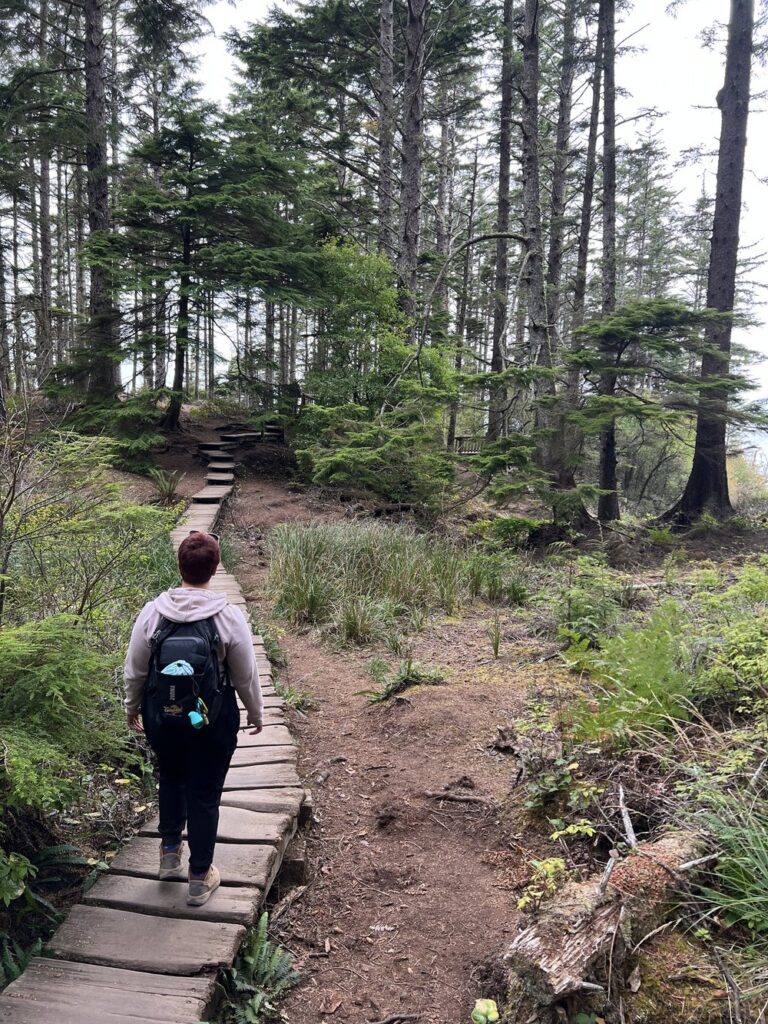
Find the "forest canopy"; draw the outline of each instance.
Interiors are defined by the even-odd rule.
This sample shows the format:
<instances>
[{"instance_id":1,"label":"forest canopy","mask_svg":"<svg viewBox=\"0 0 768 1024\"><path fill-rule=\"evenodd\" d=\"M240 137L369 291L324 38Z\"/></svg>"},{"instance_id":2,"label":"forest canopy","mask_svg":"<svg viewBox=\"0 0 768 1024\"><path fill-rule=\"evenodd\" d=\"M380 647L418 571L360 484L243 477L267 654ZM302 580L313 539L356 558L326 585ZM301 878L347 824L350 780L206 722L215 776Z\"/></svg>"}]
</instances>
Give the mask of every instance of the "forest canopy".
<instances>
[{"instance_id":1,"label":"forest canopy","mask_svg":"<svg viewBox=\"0 0 768 1024\"><path fill-rule=\"evenodd\" d=\"M2 8L0 103L5 129L0 145L0 374L4 403L31 392L72 403L77 428L118 433L146 453L160 428L176 430L184 400L236 400L253 418L276 418L295 432L303 472L311 481L355 484L434 512L442 501L486 487L501 501L526 491L563 523L665 514L678 523L731 514L726 460L741 444L737 427L758 416L746 402L748 356L731 348L733 317L750 313L749 258L739 260L739 226L753 53L763 44L752 1L733 2L729 25L711 26L725 70L702 103L717 99L721 122L719 168L692 204L678 194L653 110L638 119L633 134L619 133L623 92L617 69L628 5L614 0L499 0L498 4L433 0L320 0L272 9L263 21L233 29L227 38L238 80L226 104L204 100L193 52L210 28L204 2L86 0L82 5L18 0Z\"/></svg>"}]
</instances>

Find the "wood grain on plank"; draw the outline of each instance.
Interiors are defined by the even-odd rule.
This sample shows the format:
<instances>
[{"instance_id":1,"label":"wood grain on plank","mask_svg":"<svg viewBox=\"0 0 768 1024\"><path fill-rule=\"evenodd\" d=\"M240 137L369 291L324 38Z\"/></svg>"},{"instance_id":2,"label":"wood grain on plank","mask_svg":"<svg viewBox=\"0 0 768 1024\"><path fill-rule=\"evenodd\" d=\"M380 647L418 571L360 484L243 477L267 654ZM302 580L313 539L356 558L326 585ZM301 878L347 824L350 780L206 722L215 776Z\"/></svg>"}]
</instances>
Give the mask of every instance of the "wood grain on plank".
<instances>
[{"instance_id":1,"label":"wood grain on plank","mask_svg":"<svg viewBox=\"0 0 768 1024\"><path fill-rule=\"evenodd\" d=\"M245 789L295 788L301 788L301 783L294 766L285 764L252 767L231 768L226 777L224 787L224 791Z\"/></svg>"},{"instance_id":2,"label":"wood grain on plank","mask_svg":"<svg viewBox=\"0 0 768 1024\"><path fill-rule=\"evenodd\" d=\"M68 916L45 948L59 958L164 974L193 975L230 966L245 935L245 926L228 923L164 918L120 910L78 904L71 909Z\"/></svg>"},{"instance_id":3,"label":"wood grain on plank","mask_svg":"<svg viewBox=\"0 0 768 1024\"><path fill-rule=\"evenodd\" d=\"M288 815L254 812L223 805L220 809L217 841L217 845L224 843L240 843L269 844L284 848L283 837L291 831L292 825ZM141 835L159 836L158 829L159 820L156 816L139 829ZM263 766L260 770L269 770L274 766ZM288 767L282 765L274 767Z\"/></svg>"},{"instance_id":4,"label":"wood grain on plank","mask_svg":"<svg viewBox=\"0 0 768 1024\"><path fill-rule=\"evenodd\" d=\"M216 848L214 856L216 865L221 873L222 885L251 886L267 891L271 882L278 857L277 847L269 845L252 845L219 843ZM130 840L111 863L110 873L129 875L146 878L157 879L158 865L158 839L138 836ZM188 865L188 850L185 843L182 860L185 872ZM261 807L253 809L283 811L283 807Z\"/></svg>"},{"instance_id":5,"label":"wood grain on plank","mask_svg":"<svg viewBox=\"0 0 768 1024\"><path fill-rule=\"evenodd\" d=\"M253 924L263 896L258 888L221 886L203 907L189 907L186 902L188 889L187 880L164 881L113 874L102 876L83 897L83 902L90 905L104 906L173 918L193 918L197 920L222 921L249 926Z\"/></svg>"}]
</instances>

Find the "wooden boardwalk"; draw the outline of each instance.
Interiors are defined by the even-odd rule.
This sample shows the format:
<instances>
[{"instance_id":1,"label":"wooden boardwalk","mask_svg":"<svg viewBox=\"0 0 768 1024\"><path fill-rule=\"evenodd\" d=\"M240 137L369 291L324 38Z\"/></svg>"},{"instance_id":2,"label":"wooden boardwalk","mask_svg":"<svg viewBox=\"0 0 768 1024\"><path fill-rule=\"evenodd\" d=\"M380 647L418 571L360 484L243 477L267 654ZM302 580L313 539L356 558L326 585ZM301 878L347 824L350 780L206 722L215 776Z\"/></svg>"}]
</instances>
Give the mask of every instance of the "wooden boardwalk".
<instances>
[{"instance_id":1,"label":"wooden boardwalk","mask_svg":"<svg viewBox=\"0 0 768 1024\"><path fill-rule=\"evenodd\" d=\"M253 925L280 866L286 848L310 802L296 772L296 750L286 722L283 700L275 694L271 668L261 637L252 637L264 693L264 731L255 737L243 730L225 783L215 861L221 872L222 886L205 906L191 909L186 903L186 881L157 881L158 853L157 818L150 820L125 844L107 871L72 909L46 947L47 957L34 958L21 977L0 994L0 1024L191 1024L205 1019L213 1000L217 970L230 966L249 926ZM222 442L200 445L209 462L208 484L194 496L192 505L170 537L176 549L191 529L212 530L234 479L235 448L260 436L246 432L222 436ZM213 578L213 586L246 612L242 590L234 577L222 569Z\"/></svg>"}]
</instances>

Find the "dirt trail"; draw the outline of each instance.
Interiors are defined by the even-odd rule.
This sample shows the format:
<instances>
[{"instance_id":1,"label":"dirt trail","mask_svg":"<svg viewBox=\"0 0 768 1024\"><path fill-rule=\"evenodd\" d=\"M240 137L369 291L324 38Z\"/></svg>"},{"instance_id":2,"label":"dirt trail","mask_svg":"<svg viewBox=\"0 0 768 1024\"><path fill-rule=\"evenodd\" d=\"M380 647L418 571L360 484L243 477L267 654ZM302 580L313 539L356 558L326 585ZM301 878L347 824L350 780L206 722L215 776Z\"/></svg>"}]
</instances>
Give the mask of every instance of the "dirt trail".
<instances>
[{"instance_id":1,"label":"dirt trail","mask_svg":"<svg viewBox=\"0 0 768 1024\"><path fill-rule=\"evenodd\" d=\"M309 878L305 893L279 918L280 939L296 953L309 979L283 1004L291 1024L321 1021L378 1021L394 1013L418 1013L425 1024L450 1024L467 1020L475 998L485 995L474 973L477 964L515 931L517 894L509 884L510 874L526 876L525 856L507 812L490 812L480 804L457 804L433 800L425 795L465 778L478 796L500 802L510 793L516 764L487 748L499 726L517 715L532 685L542 682L552 668L535 665L534 652L518 644L512 656L493 662L486 633L487 615L469 613L462 619L435 621L417 640L414 655L421 663L440 665L448 685L413 689L387 707L371 707L357 692L372 685L367 669L372 652L334 652L313 634L287 630L281 641L290 662L281 680L314 696L319 708L296 726L300 749L300 773L314 793L316 821L308 836ZM275 482L251 476L240 485L229 514L242 538L238 571L248 599L266 613L268 606L263 593L267 569L263 540L275 523L342 516L343 510Z\"/></svg>"}]
</instances>

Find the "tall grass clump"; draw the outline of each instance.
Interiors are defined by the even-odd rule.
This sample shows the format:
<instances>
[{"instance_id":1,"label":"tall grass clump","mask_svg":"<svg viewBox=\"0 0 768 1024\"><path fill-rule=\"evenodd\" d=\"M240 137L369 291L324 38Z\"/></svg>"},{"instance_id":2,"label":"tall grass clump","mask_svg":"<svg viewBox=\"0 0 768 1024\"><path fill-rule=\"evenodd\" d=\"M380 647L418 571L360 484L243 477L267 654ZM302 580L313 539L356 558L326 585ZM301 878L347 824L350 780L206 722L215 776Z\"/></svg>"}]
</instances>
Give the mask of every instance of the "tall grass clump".
<instances>
[{"instance_id":1,"label":"tall grass clump","mask_svg":"<svg viewBox=\"0 0 768 1024\"><path fill-rule=\"evenodd\" d=\"M464 561L461 551L449 543L402 527L371 523L324 523L307 525L283 524L274 529L270 539L271 568L269 586L276 603L276 610L294 623L331 626L344 642L364 643L390 631L398 618L431 611L452 612L460 600L464 583Z\"/></svg>"},{"instance_id":2,"label":"tall grass clump","mask_svg":"<svg viewBox=\"0 0 768 1024\"><path fill-rule=\"evenodd\" d=\"M745 927L755 936L768 939L768 806L764 800L732 792L710 792L701 795L710 806L694 817L712 838L719 857L709 871L708 881L701 886L698 896L707 917L714 917L728 926L739 925Z\"/></svg>"}]
</instances>

